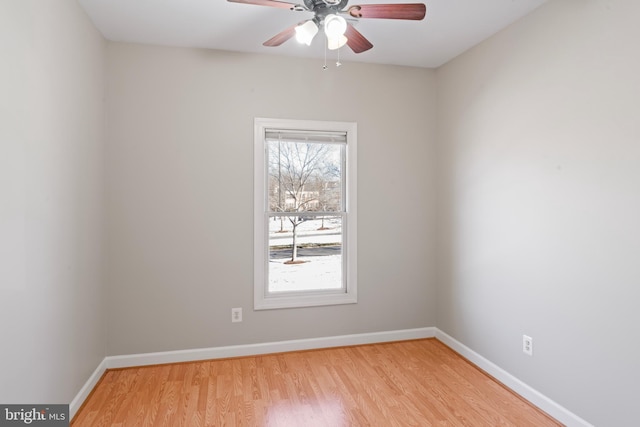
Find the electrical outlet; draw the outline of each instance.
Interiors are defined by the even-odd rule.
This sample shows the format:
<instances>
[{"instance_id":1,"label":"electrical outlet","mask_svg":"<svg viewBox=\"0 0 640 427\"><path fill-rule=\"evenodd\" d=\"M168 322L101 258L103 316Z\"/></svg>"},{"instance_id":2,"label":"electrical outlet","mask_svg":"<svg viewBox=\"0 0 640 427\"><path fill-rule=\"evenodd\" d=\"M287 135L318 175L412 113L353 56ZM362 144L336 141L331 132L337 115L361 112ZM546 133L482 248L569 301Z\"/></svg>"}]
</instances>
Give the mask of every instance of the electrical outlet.
<instances>
[{"instance_id":1,"label":"electrical outlet","mask_svg":"<svg viewBox=\"0 0 640 427\"><path fill-rule=\"evenodd\" d=\"M530 356L534 355L533 354L533 340L530 336L524 335L523 334L523 339L522 343L523 347L522 349L524 353Z\"/></svg>"},{"instance_id":2,"label":"electrical outlet","mask_svg":"<svg viewBox=\"0 0 640 427\"><path fill-rule=\"evenodd\" d=\"M232 321L233 323L238 322L242 322L242 308L232 308Z\"/></svg>"}]
</instances>

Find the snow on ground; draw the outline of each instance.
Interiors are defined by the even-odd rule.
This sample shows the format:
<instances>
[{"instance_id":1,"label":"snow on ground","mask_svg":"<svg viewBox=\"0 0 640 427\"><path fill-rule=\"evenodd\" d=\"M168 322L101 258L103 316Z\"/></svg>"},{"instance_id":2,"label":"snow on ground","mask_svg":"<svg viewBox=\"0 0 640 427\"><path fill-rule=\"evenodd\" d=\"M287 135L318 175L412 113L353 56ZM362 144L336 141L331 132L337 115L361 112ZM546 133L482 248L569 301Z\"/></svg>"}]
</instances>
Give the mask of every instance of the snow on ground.
<instances>
[{"instance_id":1,"label":"snow on ground","mask_svg":"<svg viewBox=\"0 0 640 427\"><path fill-rule=\"evenodd\" d=\"M273 292L284 292L288 291L341 289L342 285L342 255L305 256L299 256L298 260L306 262L299 264L283 264L290 258L281 258L271 257L269 264L269 290ZM318 230L322 225L322 220L308 220L297 226L297 244L314 243L341 245L341 218L329 218L324 220L324 226L329 230ZM270 220L269 229L269 245L280 247L286 245L291 246L292 242L291 223L285 218L283 222L284 233L280 232L280 219Z\"/></svg>"},{"instance_id":2,"label":"snow on ground","mask_svg":"<svg viewBox=\"0 0 640 427\"><path fill-rule=\"evenodd\" d=\"M318 230L323 224L322 220L318 219L304 221L297 226L298 235L311 233L314 234L322 234L328 232L332 232L341 231L341 217L333 217L331 218L327 217L324 221L324 227L329 229L327 230ZM280 218L271 218L269 222L269 230L270 236L291 235L292 225L288 218L283 218L282 223L282 228L285 233L280 232L281 228L281 223Z\"/></svg>"},{"instance_id":3,"label":"snow on ground","mask_svg":"<svg viewBox=\"0 0 640 427\"><path fill-rule=\"evenodd\" d=\"M340 289L342 285L341 280L341 255L333 255L331 256L309 257L301 257L298 259L307 261L301 264L284 264L285 259L275 260L271 260L269 264L269 287L270 291L275 292L325 289Z\"/></svg>"}]
</instances>

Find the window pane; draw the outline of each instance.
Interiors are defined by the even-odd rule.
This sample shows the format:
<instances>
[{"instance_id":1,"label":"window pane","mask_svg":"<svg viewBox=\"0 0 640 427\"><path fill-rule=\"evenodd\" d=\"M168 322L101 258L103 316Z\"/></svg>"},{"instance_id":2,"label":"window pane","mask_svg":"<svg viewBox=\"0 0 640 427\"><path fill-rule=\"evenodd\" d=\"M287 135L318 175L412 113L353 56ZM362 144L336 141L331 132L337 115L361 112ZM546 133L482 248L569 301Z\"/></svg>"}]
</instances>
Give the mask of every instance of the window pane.
<instances>
[{"instance_id":1,"label":"window pane","mask_svg":"<svg viewBox=\"0 0 640 427\"><path fill-rule=\"evenodd\" d=\"M277 216L273 215L269 217L269 250L268 293L325 290L337 290L343 288L342 223L342 216L322 216L306 213L302 216L297 215ZM294 252L294 238L296 248Z\"/></svg>"},{"instance_id":2,"label":"window pane","mask_svg":"<svg viewBox=\"0 0 640 427\"><path fill-rule=\"evenodd\" d=\"M258 310L357 303L357 191L356 187L357 165L357 123L256 118L254 122L254 242L254 308Z\"/></svg>"},{"instance_id":3,"label":"window pane","mask_svg":"<svg viewBox=\"0 0 640 427\"><path fill-rule=\"evenodd\" d=\"M339 212L343 210L343 197L342 192L343 172L342 163L344 148L344 144L329 144L302 142L290 142L268 141L268 204L270 212Z\"/></svg>"}]
</instances>

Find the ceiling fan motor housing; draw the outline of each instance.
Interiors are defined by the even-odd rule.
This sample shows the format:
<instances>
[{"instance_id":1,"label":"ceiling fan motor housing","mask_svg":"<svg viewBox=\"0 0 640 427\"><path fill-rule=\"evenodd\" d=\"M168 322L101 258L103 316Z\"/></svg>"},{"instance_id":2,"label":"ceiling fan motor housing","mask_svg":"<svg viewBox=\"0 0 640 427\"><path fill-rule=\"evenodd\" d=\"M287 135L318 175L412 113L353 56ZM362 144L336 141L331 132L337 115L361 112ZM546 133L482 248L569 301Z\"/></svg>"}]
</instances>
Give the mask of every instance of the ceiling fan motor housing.
<instances>
[{"instance_id":1,"label":"ceiling fan motor housing","mask_svg":"<svg viewBox=\"0 0 640 427\"><path fill-rule=\"evenodd\" d=\"M326 16L330 14L336 14L340 12L347 4L349 0L304 0L305 7L311 11L315 12L317 20L320 22L323 21Z\"/></svg>"}]
</instances>

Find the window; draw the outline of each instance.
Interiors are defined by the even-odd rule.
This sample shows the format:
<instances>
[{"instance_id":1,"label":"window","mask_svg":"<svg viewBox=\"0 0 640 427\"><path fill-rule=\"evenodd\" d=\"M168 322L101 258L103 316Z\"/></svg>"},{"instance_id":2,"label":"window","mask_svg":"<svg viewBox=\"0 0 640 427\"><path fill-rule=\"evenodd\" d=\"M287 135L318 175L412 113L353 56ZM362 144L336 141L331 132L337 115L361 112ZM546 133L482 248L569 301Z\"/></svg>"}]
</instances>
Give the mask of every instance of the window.
<instances>
[{"instance_id":1,"label":"window","mask_svg":"<svg viewBox=\"0 0 640 427\"><path fill-rule=\"evenodd\" d=\"M357 303L356 208L356 123L328 122L255 118L254 151L255 170L254 187L254 309L262 309Z\"/></svg>"}]
</instances>

